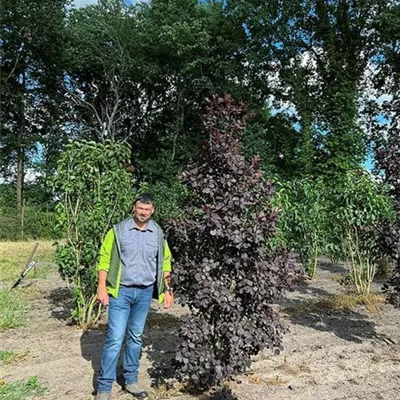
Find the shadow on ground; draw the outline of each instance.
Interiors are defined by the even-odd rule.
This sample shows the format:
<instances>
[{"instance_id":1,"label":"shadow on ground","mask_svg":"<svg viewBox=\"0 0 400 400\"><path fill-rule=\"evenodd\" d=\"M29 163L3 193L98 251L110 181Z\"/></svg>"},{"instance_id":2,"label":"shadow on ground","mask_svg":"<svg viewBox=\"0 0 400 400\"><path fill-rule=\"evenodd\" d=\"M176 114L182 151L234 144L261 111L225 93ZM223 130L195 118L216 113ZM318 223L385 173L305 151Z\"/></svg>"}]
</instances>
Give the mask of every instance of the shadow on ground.
<instances>
[{"instance_id":1,"label":"shadow on ground","mask_svg":"<svg viewBox=\"0 0 400 400\"><path fill-rule=\"evenodd\" d=\"M306 282L301 282L296 286L294 291L296 294L305 295L309 295L315 297L328 295L328 291L325 290L321 288L314 286L313 287L312 281L304 281ZM287 305L284 303L292 301L284 297L280 302L281 303Z\"/></svg>"},{"instance_id":2,"label":"shadow on ground","mask_svg":"<svg viewBox=\"0 0 400 400\"><path fill-rule=\"evenodd\" d=\"M67 321L70 319L73 308L73 299L70 290L67 288L58 288L51 291L49 295L45 297L51 302L53 306L51 310L51 315L58 320L63 321Z\"/></svg>"},{"instance_id":3,"label":"shadow on ground","mask_svg":"<svg viewBox=\"0 0 400 400\"><path fill-rule=\"evenodd\" d=\"M148 369L151 381L151 386L156 387L162 384L167 380L174 377L174 370L171 366L171 361L174 355L177 340L175 332L178 318L165 312L161 313L151 310L149 313L143 337L143 349L147 354L150 363ZM93 395L97 390L97 380L100 369L101 356L106 334L106 325L102 324L98 328L85 331L81 337L81 354L84 359L91 362L93 373L92 383L93 387ZM117 372L117 382L122 388L124 387L123 372L123 366L124 344L123 344L118 363ZM143 361L141 366L143 369Z\"/></svg>"},{"instance_id":4,"label":"shadow on ground","mask_svg":"<svg viewBox=\"0 0 400 400\"><path fill-rule=\"evenodd\" d=\"M283 299L280 303L282 311L286 314L292 324L306 326L319 331L330 332L344 340L359 343L365 340L375 340L386 341L388 338L376 332L376 325L370 317L368 312L361 307L357 308L353 310L329 308L329 302L327 308L325 308L326 300L332 298L332 293L325 290L319 287L315 287L312 282L308 284L298 286L295 291L296 297ZM301 298L306 294L307 298Z\"/></svg>"},{"instance_id":5,"label":"shadow on ground","mask_svg":"<svg viewBox=\"0 0 400 400\"><path fill-rule=\"evenodd\" d=\"M81 354L84 359L91 362L93 373L92 381L93 389L93 394L95 394L97 390L97 379L99 374L101 357L103 345L105 340L106 330L106 326L103 325L97 329L91 329L84 332L81 337ZM120 377L116 380L121 384ZM118 372L118 377L121 374Z\"/></svg>"},{"instance_id":6,"label":"shadow on ground","mask_svg":"<svg viewBox=\"0 0 400 400\"><path fill-rule=\"evenodd\" d=\"M93 385L93 394L95 394L97 387L97 379L100 367L100 360L106 332L106 324L101 322L96 329L90 329L83 332L80 339L81 354L84 359L91 362L93 373L92 383ZM53 306L51 310L51 315L55 318L68 324L71 323L71 314L74 307L73 300L70 290L67 288L58 288L51 291L49 295L46 296ZM101 320L107 320L102 317Z\"/></svg>"},{"instance_id":7,"label":"shadow on ground","mask_svg":"<svg viewBox=\"0 0 400 400\"><path fill-rule=\"evenodd\" d=\"M344 275L348 275L349 271L345 266L337 263L333 264L328 260L324 259L318 261L318 270L329 271L330 273Z\"/></svg>"},{"instance_id":8,"label":"shadow on ground","mask_svg":"<svg viewBox=\"0 0 400 400\"><path fill-rule=\"evenodd\" d=\"M175 370L172 365L172 362L178 342L178 337L177 333L178 327L178 317L166 311L159 312L152 309L149 314L143 338L143 348L147 353L150 364L148 370L151 380L152 387L157 387L165 383L170 379L175 378Z\"/></svg>"}]
</instances>

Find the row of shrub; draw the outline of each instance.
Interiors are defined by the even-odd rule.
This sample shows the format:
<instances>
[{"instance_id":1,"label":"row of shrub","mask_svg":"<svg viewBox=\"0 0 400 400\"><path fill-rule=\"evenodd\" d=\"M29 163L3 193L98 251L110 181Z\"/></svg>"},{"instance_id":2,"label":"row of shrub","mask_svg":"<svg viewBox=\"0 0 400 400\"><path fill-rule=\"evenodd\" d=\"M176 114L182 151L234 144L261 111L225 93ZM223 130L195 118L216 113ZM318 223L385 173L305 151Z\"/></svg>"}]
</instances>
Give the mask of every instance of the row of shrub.
<instances>
[{"instance_id":1,"label":"row of shrub","mask_svg":"<svg viewBox=\"0 0 400 400\"><path fill-rule=\"evenodd\" d=\"M315 275L320 257L327 256L334 262L341 260L349 262L352 281L358 292L368 292L375 272L376 265L391 257L381 242L381 232L388 229L389 224L395 217L392 202L388 195L387 188L366 171L360 169L332 179L322 176L314 179L308 176L285 181L275 179L274 184L276 192L273 201L274 205L280 209L277 234L273 241L274 245L281 244L298 254L305 269L311 277ZM157 203L156 218L160 223L177 215L181 201L187 194L185 187L176 181L170 184L161 182L155 185L142 184L138 187L120 164L103 165L104 170L109 170L109 178L104 174L88 176L85 172L88 167L100 162L97 158L103 153L104 145L77 143L67 146L65 155L70 151L76 155L75 168L79 163L82 171L76 177L76 182L70 174L68 181L59 171L56 186L62 181L62 187L57 187L60 192L70 191L71 195L68 200L77 203L84 199L75 216L67 209L65 201L58 204L55 212L33 202L23 208L22 221L16 207L9 203L10 189L3 193L0 210L0 240L16 240L33 238L54 239L65 236L67 229L76 229L80 232L78 240L84 247L79 252L86 261L93 263L97 256L97 247L104 231L104 221L110 220L110 213L117 213L111 220L129 215L131 202L138 191L151 191ZM76 270L79 263L72 251L64 250L62 258L66 275L75 275L65 269ZM117 207L115 191L119 191L124 205ZM121 151L117 146L107 145L114 152ZM69 231L68 237L78 237ZM79 201L74 195L81 192ZM67 269L65 257L69 259ZM77 181L84 180L84 186ZM93 190L85 190L92 185ZM102 191L97 190L103 185ZM115 174L120 178L115 180ZM101 182L107 180L106 184Z\"/></svg>"},{"instance_id":2,"label":"row of shrub","mask_svg":"<svg viewBox=\"0 0 400 400\"><path fill-rule=\"evenodd\" d=\"M53 239L59 237L63 234L56 229L56 219L53 211L44 210L41 206L33 205L23 207L22 216L21 216L16 207L4 206L0 206L0 217L1 221L0 228L0 240L7 240L11 241L35 239L35 238L48 239Z\"/></svg>"},{"instance_id":3,"label":"row of shrub","mask_svg":"<svg viewBox=\"0 0 400 400\"><path fill-rule=\"evenodd\" d=\"M383 259L389 256L388 249L381 245L381 233L395 217L392 201L388 195L386 187L378 182L366 171L360 170L347 173L333 180L325 177L319 177L315 179L308 177L285 182L276 182L277 192L274 202L282 210L278 226L278 235L276 240L299 254L302 263L307 272L311 277L315 276L319 258L324 255L329 257L334 263L343 260L349 262L351 279L358 292L368 293L375 271L376 265Z\"/></svg>"}]
</instances>

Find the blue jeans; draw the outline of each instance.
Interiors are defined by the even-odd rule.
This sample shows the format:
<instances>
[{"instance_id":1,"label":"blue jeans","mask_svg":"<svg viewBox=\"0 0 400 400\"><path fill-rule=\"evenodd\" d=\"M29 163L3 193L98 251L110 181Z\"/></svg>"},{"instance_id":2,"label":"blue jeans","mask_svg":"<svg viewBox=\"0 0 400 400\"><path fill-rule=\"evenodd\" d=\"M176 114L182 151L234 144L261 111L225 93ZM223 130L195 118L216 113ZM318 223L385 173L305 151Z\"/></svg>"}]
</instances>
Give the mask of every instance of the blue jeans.
<instances>
[{"instance_id":1,"label":"blue jeans","mask_svg":"<svg viewBox=\"0 0 400 400\"><path fill-rule=\"evenodd\" d=\"M142 335L149 309L151 304L153 291L153 285L144 288L120 286L117 300L110 295L108 314L108 325L106 338L102 353L100 374L98 378L98 392L111 392L113 382L116 380L116 372L119 355L124 338L126 334L124 361L124 379L126 385L136 383L138 379L139 360L142 344Z\"/></svg>"}]
</instances>

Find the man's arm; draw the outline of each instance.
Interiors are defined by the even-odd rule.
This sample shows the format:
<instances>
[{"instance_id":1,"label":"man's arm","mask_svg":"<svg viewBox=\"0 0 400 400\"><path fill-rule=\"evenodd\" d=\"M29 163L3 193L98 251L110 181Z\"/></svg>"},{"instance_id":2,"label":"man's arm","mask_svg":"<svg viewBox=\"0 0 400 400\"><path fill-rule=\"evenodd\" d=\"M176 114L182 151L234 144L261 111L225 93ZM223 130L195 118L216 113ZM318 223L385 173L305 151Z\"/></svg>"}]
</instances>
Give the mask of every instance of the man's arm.
<instances>
[{"instance_id":1,"label":"man's arm","mask_svg":"<svg viewBox=\"0 0 400 400\"><path fill-rule=\"evenodd\" d=\"M100 256L99 263L97 267L98 275L97 300L106 306L109 304L109 297L106 286L108 271L110 267L111 255L112 244L114 240L114 233L112 228L107 234L102 244L100 251Z\"/></svg>"},{"instance_id":2,"label":"man's arm","mask_svg":"<svg viewBox=\"0 0 400 400\"><path fill-rule=\"evenodd\" d=\"M97 296L97 300L101 303L106 306L109 304L109 295L107 291L106 284L107 277L108 273L104 270L100 270L98 273L98 281Z\"/></svg>"},{"instance_id":3,"label":"man's arm","mask_svg":"<svg viewBox=\"0 0 400 400\"><path fill-rule=\"evenodd\" d=\"M164 307L165 309L169 309L172 305L174 301L174 296L171 285L171 279L170 272L164 272Z\"/></svg>"},{"instance_id":4,"label":"man's arm","mask_svg":"<svg viewBox=\"0 0 400 400\"><path fill-rule=\"evenodd\" d=\"M163 276L164 274L164 288L167 289L171 288L171 276L170 272L168 272L164 271Z\"/></svg>"},{"instance_id":5,"label":"man's arm","mask_svg":"<svg viewBox=\"0 0 400 400\"><path fill-rule=\"evenodd\" d=\"M164 308L169 309L172 305L174 301L174 296L172 291L171 282L171 253L167 242L165 242L164 257L163 271L164 287Z\"/></svg>"}]
</instances>

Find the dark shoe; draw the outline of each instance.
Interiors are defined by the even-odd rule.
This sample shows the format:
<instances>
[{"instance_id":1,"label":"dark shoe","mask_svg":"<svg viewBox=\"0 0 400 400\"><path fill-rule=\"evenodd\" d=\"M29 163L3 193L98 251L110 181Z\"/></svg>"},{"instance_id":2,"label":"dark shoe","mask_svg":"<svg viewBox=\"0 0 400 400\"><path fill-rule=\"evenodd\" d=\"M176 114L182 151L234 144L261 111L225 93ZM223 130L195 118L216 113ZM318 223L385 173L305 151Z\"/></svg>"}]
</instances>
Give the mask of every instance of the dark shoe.
<instances>
[{"instance_id":1,"label":"dark shoe","mask_svg":"<svg viewBox=\"0 0 400 400\"><path fill-rule=\"evenodd\" d=\"M125 389L126 391L127 392L131 394L134 397L138 399L144 399L148 397L148 392L137 384L128 384Z\"/></svg>"},{"instance_id":2,"label":"dark shoe","mask_svg":"<svg viewBox=\"0 0 400 400\"><path fill-rule=\"evenodd\" d=\"M111 393L107 392L100 392L102 393L97 393L96 400L111 400Z\"/></svg>"}]
</instances>

